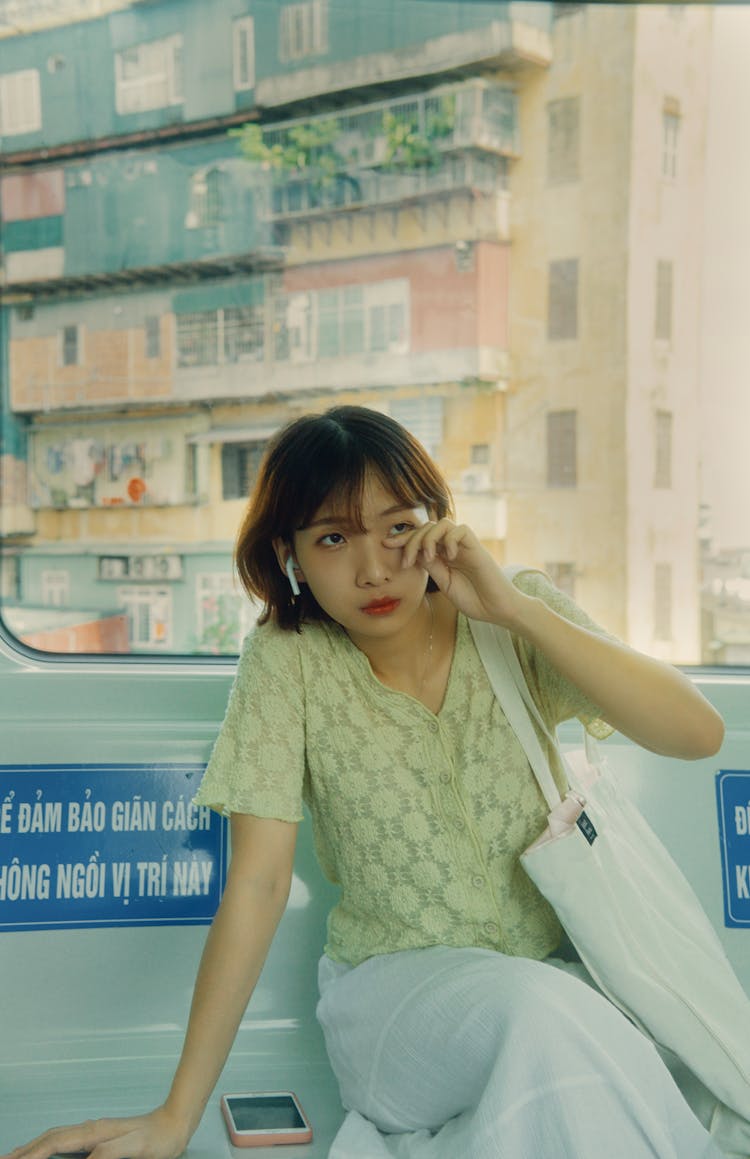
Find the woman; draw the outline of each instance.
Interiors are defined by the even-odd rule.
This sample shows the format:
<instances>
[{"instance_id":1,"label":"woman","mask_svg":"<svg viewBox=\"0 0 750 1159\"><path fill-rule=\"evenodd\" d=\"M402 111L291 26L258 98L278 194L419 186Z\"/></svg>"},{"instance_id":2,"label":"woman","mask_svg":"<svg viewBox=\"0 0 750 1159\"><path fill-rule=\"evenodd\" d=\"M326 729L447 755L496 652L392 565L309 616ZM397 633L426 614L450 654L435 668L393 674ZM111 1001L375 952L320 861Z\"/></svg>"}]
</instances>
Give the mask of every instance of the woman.
<instances>
[{"instance_id":1,"label":"woman","mask_svg":"<svg viewBox=\"0 0 750 1159\"><path fill-rule=\"evenodd\" d=\"M330 1154L338 1159L397 1156L431 1159L621 1159L715 1159L719 1152L688 1108L654 1049L600 994L549 963L562 934L555 916L524 874L517 857L545 825L546 809L525 757L492 692L471 638L467 617L507 626L540 710L552 726L574 715L600 736L615 728L653 751L688 759L711 755L720 746L724 727L716 712L677 670L636 653L605 634L539 573L526 572L511 583L468 527L452 523L446 483L419 444L393 420L360 407L337 407L320 416L304 416L281 432L270 446L238 538L237 564L245 588L266 603L260 625L246 640L226 716L197 798L231 816L233 855L226 888L202 957L182 1056L166 1103L147 1116L57 1129L13 1153L15 1159L47 1159L55 1151L91 1150L97 1159L174 1159L188 1143L222 1068L286 903L303 800L310 806L321 867L341 888L320 966L319 1015L348 1116Z\"/></svg>"}]
</instances>

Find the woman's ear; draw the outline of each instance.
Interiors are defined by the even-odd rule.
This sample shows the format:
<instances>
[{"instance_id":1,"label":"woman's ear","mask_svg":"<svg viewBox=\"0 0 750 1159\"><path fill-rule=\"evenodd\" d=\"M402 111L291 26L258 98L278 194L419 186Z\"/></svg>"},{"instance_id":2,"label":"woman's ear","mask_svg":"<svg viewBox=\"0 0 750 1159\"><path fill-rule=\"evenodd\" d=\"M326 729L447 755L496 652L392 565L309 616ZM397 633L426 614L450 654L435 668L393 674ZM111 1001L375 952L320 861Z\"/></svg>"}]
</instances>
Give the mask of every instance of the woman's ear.
<instances>
[{"instance_id":1,"label":"woman's ear","mask_svg":"<svg viewBox=\"0 0 750 1159\"><path fill-rule=\"evenodd\" d=\"M276 538L272 542L273 549L282 572L289 578L291 583L291 573L295 576L296 581L300 582L304 582L304 576L294 556L292 547L288 542L280 538Z\"/></svg>"}]
</instances>

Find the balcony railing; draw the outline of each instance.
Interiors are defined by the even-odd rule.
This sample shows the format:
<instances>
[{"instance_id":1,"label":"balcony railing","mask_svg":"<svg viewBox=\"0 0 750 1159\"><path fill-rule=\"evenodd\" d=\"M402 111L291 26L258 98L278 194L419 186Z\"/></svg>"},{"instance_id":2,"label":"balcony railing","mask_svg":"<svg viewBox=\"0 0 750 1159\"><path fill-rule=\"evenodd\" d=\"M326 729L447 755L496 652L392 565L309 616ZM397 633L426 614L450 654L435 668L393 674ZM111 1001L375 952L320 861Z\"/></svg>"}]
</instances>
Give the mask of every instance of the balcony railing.
<instances>
[{"instance_id":1,"label":"balcony railing","mask_svg":"<svg viewBox=\"0 0 750 1159\"><path fill-rule=\"evenodd\" d=\"M353 168L378 166L397 160L398 147L409 131L441 152L470 149L478 149L506 156L519 155L518 104L515 89L478 78L458 84L444 86L407 97L371 103L336 115L328 114L290 121L264 129L262 134L264 146L286 148L300 132L336 126L335 152Z\"/></svg>"},{"instance_id":2,"label":"balcony railing","mask_svg":"<svg viewBox=\"0 0 750 1159\"><path fill-rule=\"evenodd\" d=\"M374 169L342 173L323 180L320 175L291 176L271 187L267 213L270 218L277 221L325 214L340 210L402 204L410 200L466 189L490 193L500 192L507 189L508 177L506 158L477 154L447 156L436 169L417 169L410 172L392 172Z\"/></svg>"}]
</instances>

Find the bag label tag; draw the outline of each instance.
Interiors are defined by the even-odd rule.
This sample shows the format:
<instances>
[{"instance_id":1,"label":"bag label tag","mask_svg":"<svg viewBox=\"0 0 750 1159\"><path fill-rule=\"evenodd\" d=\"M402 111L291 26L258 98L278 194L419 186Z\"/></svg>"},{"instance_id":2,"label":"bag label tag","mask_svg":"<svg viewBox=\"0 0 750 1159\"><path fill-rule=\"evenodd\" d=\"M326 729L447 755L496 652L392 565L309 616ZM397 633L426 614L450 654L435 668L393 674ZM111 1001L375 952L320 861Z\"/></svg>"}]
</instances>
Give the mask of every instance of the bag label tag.
<instances>
[{"instance_id":1,"label":"bag label tag","mask_svg":"<svg viewBox=\"0 0 750 1159\"><path fill-rule=\"evenodd\" d=\"M590 845L592 846L597 837L597 832L595 827L584 809L577 819L576 824Z\"/></svg>"}]
</instances>

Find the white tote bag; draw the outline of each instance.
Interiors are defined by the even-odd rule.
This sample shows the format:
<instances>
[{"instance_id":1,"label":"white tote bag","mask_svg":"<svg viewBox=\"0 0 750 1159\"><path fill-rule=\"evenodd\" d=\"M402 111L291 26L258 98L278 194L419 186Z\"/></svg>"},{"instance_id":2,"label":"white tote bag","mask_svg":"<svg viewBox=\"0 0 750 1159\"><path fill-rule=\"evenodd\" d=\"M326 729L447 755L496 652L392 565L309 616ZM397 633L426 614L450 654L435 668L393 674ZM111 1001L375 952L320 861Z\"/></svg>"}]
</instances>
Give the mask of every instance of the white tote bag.
<instances>
[{"instance_id":1,"label":"white tote bag","mask_svg":"<svg viewBox=\"0 0 750 1159\"><path fill-rule=\"evenodd\" d=\"M616 784L594 752L595 746L567 761L547 728L528 689L508 631L491 624L471 622L472 634L496 695L524 749L550 810L550 826L521 857L523 867L553 907L585 966L605 995L656 1043L671 1050L718 1099L709 1128L719 1144L732 1152L750 1153L750 1002L732 969L714 929L686 878L633 804L617 790ZM532 721L560 755L573 793L562 800Z\"/></svg>"}]
</instances>

